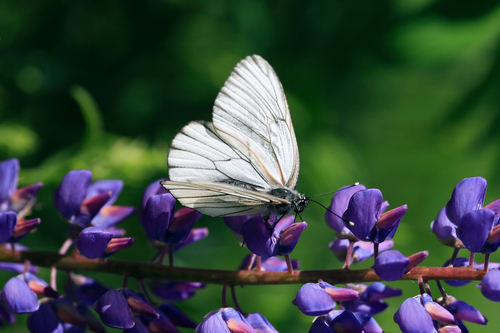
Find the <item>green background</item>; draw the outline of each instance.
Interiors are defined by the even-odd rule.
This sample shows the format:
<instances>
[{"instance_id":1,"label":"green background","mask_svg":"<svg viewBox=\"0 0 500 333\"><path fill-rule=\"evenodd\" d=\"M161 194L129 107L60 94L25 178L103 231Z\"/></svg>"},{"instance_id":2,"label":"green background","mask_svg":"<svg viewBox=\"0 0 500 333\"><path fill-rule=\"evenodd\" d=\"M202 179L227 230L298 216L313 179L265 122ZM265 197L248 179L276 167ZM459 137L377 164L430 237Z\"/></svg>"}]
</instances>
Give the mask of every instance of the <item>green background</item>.
<instances>
[{"instance_id":1,"label":"green background","mask_svg":"<svg viewBox=\"0 0 500 333\"><path fill-rule=\"evenodd\" d=\"M403 0L355 1L124 1L110 0L88 1L0 1L0 160L18 156L22 166L20 186L39 181L45 182L32 217L42 217L42 225L22 242L33 249L57 250L64 240L66 226L51 203L52 192L68 170L88 168L96 179L123 179L126 185L116 204L139 206L144 188L151 182L168 175L166 164L169 142L189 120L209 120L214 99L236 62L250 54L259 54L269 61L280 77L288 99L301 155L300 192L310 195L326 192L357 181L381 190L393 208L406 203L409 208L394 239L398 250L407 255L423 250L431 251L423 265L441 266L453 250L440 245L428 226L448 200L456 183L465 177L484 176L489 182L486 203L500 197L499 157L500 11L499 1ZM300 285L263 287L248 286L238 292L240 304L246 312L262 312L280 332L306 332L312 321L291 304ZM210 237L175 254L176 265L188 267L235 269L246 254L220 219L203 217L197 225L209 227ZM323 220L324 209L312 203L302 215L309 224L292 256L302 262L302 269L330 269L342 267L326 247L334 236ZM448 292L480 309L491 322L485 327L468 323L471 332L498 332L500 306L484 299L473 283L463 288L446 287ZM199 322L207 312L220 308L220 286L210 286L178 306ZM146 261L154 254L135 215L121 224L137 243L113 258ZM399 331L392 317L403 298L389 300L390 307L375 318L387 332ZM404 289L404 298L417 294L419 285L410 281L387 284ZM121 277L99 274L99 278L109 286L120 287ZM15 324L19 332L26 331L25 325ZM319 199L327 206L330 196ZM2 274L1 284L12 275ZM371 259L359 267L371 266ZM434 297L439 293L432 282ZM500 261L496 253L491 261Z\"/></svg>"}]
</instances>

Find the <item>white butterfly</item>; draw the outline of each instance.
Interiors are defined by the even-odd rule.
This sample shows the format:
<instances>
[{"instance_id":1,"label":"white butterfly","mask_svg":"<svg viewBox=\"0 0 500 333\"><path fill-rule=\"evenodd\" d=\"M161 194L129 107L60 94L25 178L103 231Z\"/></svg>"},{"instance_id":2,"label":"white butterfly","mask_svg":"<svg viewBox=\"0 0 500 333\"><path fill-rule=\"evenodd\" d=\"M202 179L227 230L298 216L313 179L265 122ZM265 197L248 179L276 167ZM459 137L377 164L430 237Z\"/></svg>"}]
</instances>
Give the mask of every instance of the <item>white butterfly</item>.
<instances>
[{"instance_id":1,"label":"white butterfly","mask_svg":"<svg viewBox=\"0 0 500 333\"><path fill-rule=\"evenodd\" d=\"M204 214L215 217L224 216L253 215L276 216L286 214L293 210L299 213L309 204L307 198L296 191L299 172L299 152L287 103L282 86L275 72L268 62L257 55L251 55L239 62L235 67L216 98L213 110L213 122L201 121L194 121L185 126L173 139L168 158L170 180L161 183L183 205L197 210Z\"/></svg>"}]
</instances>

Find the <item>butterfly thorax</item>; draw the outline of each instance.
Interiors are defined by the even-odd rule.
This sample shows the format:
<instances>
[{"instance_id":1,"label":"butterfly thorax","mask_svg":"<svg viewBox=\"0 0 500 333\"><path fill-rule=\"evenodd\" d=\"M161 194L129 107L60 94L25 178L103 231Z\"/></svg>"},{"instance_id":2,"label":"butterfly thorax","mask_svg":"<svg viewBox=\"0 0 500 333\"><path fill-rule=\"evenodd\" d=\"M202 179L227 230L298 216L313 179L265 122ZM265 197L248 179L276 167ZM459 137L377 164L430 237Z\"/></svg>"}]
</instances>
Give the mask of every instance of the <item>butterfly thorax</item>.
<instances>
[{"instance_id":1,"label":"butterfly thorax","mask_svg":"<svg viewBox=\"0 0 500 333\"><path fill-rule=\"evenodd\" d=\"M291 205L276 205L272 208L274 208L278 214L275 215L283 214L287 213L293 210L298 213L302 212L308 204L307 198L303 195L292 189L279 187L280 188L275 188L269 191L268 193L279 198L285 199L289 201Z\"/></svg>"}]
</instances>

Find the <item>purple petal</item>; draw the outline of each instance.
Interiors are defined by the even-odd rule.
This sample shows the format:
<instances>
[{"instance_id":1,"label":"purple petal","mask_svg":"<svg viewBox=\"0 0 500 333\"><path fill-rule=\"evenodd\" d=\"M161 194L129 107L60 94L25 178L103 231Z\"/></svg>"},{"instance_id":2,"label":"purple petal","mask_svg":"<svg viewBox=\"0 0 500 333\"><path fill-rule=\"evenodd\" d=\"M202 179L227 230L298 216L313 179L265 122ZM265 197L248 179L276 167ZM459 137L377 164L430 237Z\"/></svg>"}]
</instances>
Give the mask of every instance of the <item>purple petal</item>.
<instances>
[{"instance_id":1,"label":"purple petal","mask_svg":"<svg viewBox=\"0 0 500 333\"><path fill-rule=\"evenodd\" d=\"M384 311L388 306L388 304L380 300L379 301L367 302L359 300L354 301L343 302L344 308L353 312L362 312L372 316Z\"/></svg>"},{"instance_id":2,"label":"purple petal","mask_svg":"<svg viewBox=\"0 0 500 333\"><path fill-rule=\"evenodd\" d=\"M375 227L372 231L370 238L374 243L379 243L383 242L387 238L393 238L398 227L400 222L408 208L408 205L403 205L382 214L380 216L376 223Z\"/></svg>"},{"instance_id":3,"label":"purple petal","mask_svg":"<svg viewBox=\"0 0 500 333\"><path fill-rule=\"evenodd\" d=\"M0 244L6 243L11 237L13 233L13 231L17 223L17 215L15 212L9 211L0 211Z\"/></svg>"},{"instance_id":4,"label":"purple petal","mask_svg":"<svg viewBox=\"0 0 500 333\"><path fill-rule=\"evenodd\" d=\"M153 318L159 318L159 313L150 305L142 294L137 294L128 288L124 288L122 291L129 306L132 311L137 314Z\"/></svg>"},{"instance_id":5,"label":"purple petal","mask_svg":"<svg viewBox=\"0 0 500 333\"><path fill-rule=\"evenodd\" d=\"M274 251L277 243L276 231L274 231L271 238L271 227L263 220L261 216L255 216L250 219L243 225L242 232L245 242L248 248L251 252L264 258L265 259L273 256Z\"/></svg>"},{"instance_id":6,"label":"purple petal","mask_svg":"<svg viewBox=\"0 0 500 333\"><path fill-rule=\"evenodd\" d=\"M356 186L349 186L339 189L333 196L332 201L329 207L329 211L325 211L325 219L328 226L334 230L339 238L347 237L351 233L349 229L345 226L345 222L340 218L338 216L342 217L348 206L349 201L353 194L361 190L367 189L362 185L358 185ZM334 212L337 216L331 213L330 211Z\"/></svg>"},{"instance_id":7,"label":"purple petal","mask_svg":"<svg viewBox=\"0 0 500 333\"><path fill-rule=\"evenodd\" d=\"M105 252L101 257L103 258L107 258L112 255L118 251L128 248L134 244L135 243L135 239L131 237L123 237L119 238L112 238L106 247Z\"/></svg>"},{"instance_id":8,"label":"purple petal","mask_svg":"<svg viewBox=\"0 0 500 333\"><path fill-rule=\"evenodd\" d=\"M495 225L492 229L487 239L482 252L485 253L492 253L496 251L500 246L500 225Z\"/></svg>"},{"instance_id":9,"label":"purple petal","mask_svg":"<svg viewBox=\"0 0 500 333\"><path fill-rule=\"evenodd\" d=\"M76 214L72 220L72 222L78 226L82 227L86 227L90 225L92 219L98 214L100 210L110 198L110 192L106 193L103 193L90 198L84 200L80 206L79 210Z\"/></svg>"},{"instance_id":10,"label":"purple petal","mask_svg":"<svg viewBox=\"0 0 500 333\"><path fill-rule=\"evenodd\" d=\"M494 211L487 209L481 209L469 212L463 216L460 226L457 230L457 234L467 249L472 252L482 252L486 241L492 228L495 216Z\"/></svg>"},{"instance_id":11,"label":"purple petal","mask_svg":"<svg viewBox=\"0 0 500 333\"><path fill-rule=\"evenodd\" d=\"M297 305L301 312L309 316L316 316L323 315L328 313L335 307L335 303L325 290L318 285L313 283L307 283L302 286L297 295L295 299L295 305Z\"/></svg>"},{"instance_id":12,"label":"purple petal","mask_svg":"<svg viewBox=\"0 0 500 333\"><path fill-rule=\"evenodd\" d=\"M363 326L359 322L351 311L347 310L336 310L338 311L333 311L328 314L330 321L330 326L335 332L342 333L363 333Z\"/></svg>"},{"instance_id":13,"label":"purple petal","mask_svg":"<svg viewBox=\"0 0 500 333\"><path fill-rule=\"evenodd\" d=\"M25 281L28 285L31 290L38 296L43 296L48 297L55 298L59 297L59 295L55 290L51 288L47 282L33 274L28 272L27 272L23 274Z\"/></svg>"},{"instance_id":14,"label":"purple petal","mask_svg":"<svg viewBox=\"0 0 500 333\"><path fill-rule=\"evenodd\" d=\"M123 188L124 184L122 180L100 180L93 183L89 186L87 194L86 199L103 193L107 193L111 192L111 196L104 206L112 205L116 200Z\"/></svg>"},{"instance_id":15,"label":"purple petal","mask_svg":"<svg viewBox=\"0 0 500 333\"><path fill-rule=\"evenodd\" d=\"M311 327L308 333L335 333L332 328L330 328L327 317L321 316L323 317L317 317L315 318Z\"/></svg>"},{"instance_id":16,"label":"purple petal","mask_svg":"<svg viewBox=\"0 0 500 333\"><path fill-rule=\"evenodd\" d=\"M463 301L457 299L449 295L447 298L447 302L448 304L444 307L450 312L451 312L456 319L463 320L478 324L485 325L487 324L488 320L482 315L480 311Z\"/></svg>"},{"instance_id":17,"label":"purple petal","mask_svg":"<svg viewBox=\"0 0 500 333\"><path fill-rule=\"evenodd\" d=\"M21 212L25 215L27 215L23 213L27 213L34 203L37 195L43 184L39 182L34 184L23 187L16 190L12 196L10 208L12 210L19 214Z\"/></svg>"},{"instance_id":18,"label":"purple petal","mask_svg":"<svg viewBox=\"0 0 500 333\"><path fill-rule=\"evenodd\" d=\"M352 289L346 288L337 287L330 284L324 281L321 281L317 284L324 289L333 300L337 302L344 301L353 301L359 298L359 296L358 291Z\"/></svg>"},{"instance_id":19,"label":"purple petal","mask_svg":"<svg viewBox=\"0 0 500 333\"><path fill-rule=\"evenodd\" d=\"M279 235L281 231L289 227L294 224L295 218L296 217L292 215L280 219L277 223L274 224L274 231ZM273 225L272 221L270 219L270 224Z\"/></svg>"},{"instance_id":20,"label":"purple petal","mask_svg":"<svg viewBox=\"0 0 500 333\"><path fill-rule=\"evenodd\" d=\"M407 298L402 304L397 311L394 316L394 320L399 326L400 330L404 333L433 333L437 332L434 327L432 319L423 306L420 301L414 298Z\"/></svg>"},{"instance_id":21,"label":"purple petal","mask_svg":"<svg viewBox=\"0 0 500 333\"><path fill-rule=\"evenodd\" d=\"M142 208L144 209L147 203L148 199L152 196L161 194L165 194L170 193L159 183L162 181L169 180L166 178L162 178L158 180L153 182L147 186L142 199Z\"/></svg>"},{"instance_id":22,"label":"purple petal","mask_svg":"<svg viewBox=\"0 0 500 333\"><path fill-rule=\"evenodd\" d=\"M135 212L135 208L128 206L109 206L105 205L99 212L99 214L95 216L92 220L92 225L97 227L108 228L113 226L127 218Z\"/></svg>"},{"instance_id":23,"label":"purple petal","mask_svg":"<svg viewBox=\"0 0 500 333\"><path fill-rule=\"evenodd\" d=\"M418 252L409 256L408 257L408 258L410 261L407 266L405 270L405 272L412 270L410 269L420 264L421 263L428 257L429 253L428 251L421 251L419 252Z\"/></svg>"},{"instance_id":24,"label":"purple petal","mask_svg":"<svg viewBox=\"0 0 500 333\"><path fill-rule=\"evenodd\" d=\"M402 295L402 290L393 288L387 286L381 282L375 282L366 288L364 292L360 295L360 300L368 302L371 302L380 300L393 297L398 297Z\"/></svg>"},{"instance_id":25,"label":"purple petal","mask_svg":"<svg viewBox=\"0 0 500 333\"><path fill-rule=\"evenodd\" d=\"M164 314L159 310L158 309L159 316L160 314L159 318L154 318L142 317L143 322L145 323L148 328L150 332L161 332L176 333L180 333L180 332L172 323L165 314Z\"/></svg>"},{"instance_id":26,"label":"purple petal","mask_svg":"<svg viewBox=\"0 0 500 333\"><path fill-rule=\"evenodd\" d=\"M462 219L462 217L468 212L480 209L483 207L484 199L487 187L487 183L485 179L481 177L473 177L471 178L467 178L459 182L455 187L450 200L446 206L446 213L450 221L459 227Z\"/></svg>"},{"instance_id":27,"label":"purple petal","mask_svg":"<svg viewBox=\"0 0 500 333\"><path fill-rule=\"evenodd\" d=\"M5 272L21 274L25 271L25 264L23 263L0 262L0 270ZM37 274L39 272L39 268L36 266L30 265L29 268L29 272L33 274Z\"/></svg>"},{"instance_id":28,"label":"purple petal","mask_svg":"<svg viewBox=\"0 0 500 333\"><path fill-rule=\"evenodd\" d=\"M158 283L152 283L150 286L151 291L157 296L165 300L172 301L180 301L188 299L195 295L196 289L206 288L204 284L196 282L172 282Z\"/></svg>"},{"instance_id":29,"label":"purple petal","mask_svg":"<svg viewBox=\"0 0 500 333\"><path fill-rule=\"evenodd\" d=\"M66 174L61 183L55 190L53 196L54 204L59 212L65 219L70 220L72 219L79 209L81 204L85 198L91 182L92 174L89 170L74 170Z\"/></svg>"},{"instance_id":30,"label":"purple petal","mask_svg":"<svg viewBox=\"0 0 500 333\"><path fill-rule=\"evenodd\" d=\"M52 307L57 317L62 321L81 327L86 327L86 323L83 317L76 308L72 299L68 297L60 297L52 301Z\"/></svg>"},{"instance_id":31,"label":"purple petal","mask_svg":"<svg viewBox=\"0 0 500 333\"><path fill-rule=\"evenodd\" d=\"M23 313L29 313L37 311L39 309L39 305L38 300L36 295L29 287L22 276L10 278L6 284L5 284L1 293L1 298L10 312L18 314Z\"/></svg>"},{"instance_id":32,"label":"purple petal","mask_svg":"<svg viewBox=\"0 0 500 333\"><path fill-rule=\"evenodd\" d=\"M27 327L30 333L46 333L48 332L53 333L64 333L63 327L61 323L53 311L49 303L43 303L38 310L30 315L27 320Z\"/></svg>"},{"instance_id":33,"label":"purple petal","mask_svg":"<svg viewBox=\"0 0 500 333\"><path fill-rule=\"evenodd\" d=\"M456 232L456 225L451 222L448 218L446 214L446 207L443 207L440 211L436 219L430 225L431 229L441 243L446 246L454 247L458 246L462 248L464 247L462 242L458 238Z\"/></svg>"},{"instance_id":34,"label":"purple petal","mask_svg":"<svg viewBox=\"0 0 500 333\"><path fill-rule=\"evenodd\" d=\"M391 250L382 253L378 256L373 267L376 273L382 280L389 281L395 281L400 279L404 275L406 267L410 261L409 259L396 250Z\"/></svg>"},{"instance_id":35,"label":"purple petal","mask_svg":"<svg viewBox=\"0 0 500 333\"><path fill-rule=\"evenodd\" d=\"M285 260L282 259L278 257L274 256L266 259L262 261L262 267L267 271L286 271L288 268ZM292 266L294 270L298 269L300 266L300 262L297 260L291 260Z\"/></svg>"},{"instance_id":36,"label":"purple petal","mask_svg":"<svg viewBox=\"0 0 500 333\"><path fill-rule=\"evenodd\" d=\"M195 228L190 231L190 232L186 238L174 246L174 252L176 252L185 247L191 244L199 241L203 239L208 236L209 233L208 228Z\"/></svg>"},{"instance_id":37,"label":"purple petal","mask_svg":"<svg viewBox=\"0 0 500 333\"><path fill-rule=\"evenodd\" d=\"M225 322L228 328L231 332L246 333L255 333L255 331L250 325L243 315L239 312L232 308L226 307L228 308L222 308L220 311Z\"/></svg>"},{"instance_id":38,"label":"purple petal","mask_svg":"<svg viewBox=\"0 0 500 333\"><path fill-rule=\"evenodd\" d=\"M19 161L15 158L11 158L13 159L6 160L0 163L0 210L4 210L8 208L12 197L17 188L18 182L18 176L20 168Z\"/></svg>"},{"instance_id":39,"label":"purple petal","mask_svg":"<svg viewBox=\"0 0 500 333\"><path fill-rule=\"evenodd\" d=\"M105 325L115 328L125 329L134 327L134 318L125 298L122 292L123 291L110 289L94 303L94 310L98 313L100 318Z\"/></svg>"},{"instance_id":40,"label":"purple petal","mask_svg":"<svg viewBox=\"0 0 500 333\"><path fill-rule=\"evenodd\" d=\"M224 217L224 223L232 230L236 237L242 237L242 228L243 224L247 222L249 219L253 217L254 216L249 215L246 215L242 216L238 216Z\"/></svg>"},{"instance_id":41,"label":"purple petal","mask_svg":"<svg viewBox=\"0 0 500 333\"><path fill-rule=\"evenodd\" d=\"M13 230L11 238L8 241L11 243L19 242L22 239L29 233L38 227L38 226L41 222L42 221L38 218L34 219L26 220L18 220L16 225L14 229Z\"/></svg>"},{"instance_id":42,"label":"purple petal","mask_svg":"<svg viewBox=\"0 0 500 333\"><path fill-rule=\"evenodd\" d=\"M375 224L380 215L380 209L382 202L382 193L377 189L368 189L359 191L352 196L349 202L349 205L343 217L350 222L346 226L355 236L361 240L368 240L372 230L375 226Z\"/></svg>"},{"instance_id":43,"label":"purple petal","mask_svg":"<svg viewBox=\"0 0 500 333\"><path fill-rule=\"evenodd\" d=\"M153 240L164 241L165 234L172 219L173 219L175 211L175 199L169 192L164 194L154 195L149 198L144 208L140 214L140 221L147 235Z\"/></svg>"},{"instance_id":44,"label":"purple petal","mask_svg":"<svg viewBox=\"0 0 500 333\"><path fill-rule=\"evenodd\" d=\"M196 329L196 333L231 333L228 328L219 311L214 311L206 316Z\"/></svg>"},{"instance_id":45,"label":"purple petal","mask_svg":"<svg viewBox=\"0 0 500 333\"><path fill-rule=\"evenodd\" d=\"M477 287L480 289L483 296L492 301L500 302L500 270L492 270L485 274L481 282Z\"/></svg>"},{"instance_id":46,"label":"purple petal","mask_svg":"<svg viewBox=\"0 0 500 333\"><path fill-rule=\"evenodd\" d=\"M87 326L90 331L98 333L106 333L106 331L101 323L101 321L89 310L88 306L82 303L78 303L76 306L77 309L80 314L85 320Z\"/></svg>"},{"instance_id":47,"label":"purple petal","mask_svg":"<svg viewBox=\"0 0 500 333\"><path fill-rule=\"evenodd\" d=\"M429 314L433 320L444 323L449 324L454 324L455 320L454 316L445 308L432 300L432 297L425 293L421 297L424 307Z\"/></svg>"},{"instance_id":48,"label":"purple petal","mask_svg":"<svg viewBox=\"0 0 500 333\"><path fill-rule=\"evenodd\" d=\"M246 318L248 322L255 331L257 333L278 333L278 332L261 313L251 313L246 316Z\"/></svg>"},{"instance_id":49,"label":"purple petal","mask_svg":"<svg viewBox=\"0 0 500 333\"><path fill-rule=\"evenodd\" d=\"M184 207L175 212L173 220L170 223L165 236L165 240L167 244L174 245L185 239L188 235L192 228L195 223L201 218L202 214L195 210L190 208Z\"/></svg>"},{"instance_id":50,"label":"purple petal","mask_svg":"<svg viewBox=\"0 0 500 333\"><path fill-rule=\"evenodd\" d=\"M190 318L186 315L178 308L172 304L162 304L159 308L175 326L187 328L196 328L197 323Z\"/></svg>"},{"instance_id":51,"label":"purple petal","mask_svg":"<svg viewBox=\"0 0 500 333\"><path fill-rule=\"evenodd\" d=\"M82 230L74 242L81 254L90 259L95 259L100 257L104 254L109 243L113 237L113 234L109 232L105 229L96 227L89 227Z\"/></svg>"},{"instance_id":52,"label":"purple petal","mask_svg":"<svg viewBox=\"0 0 500 333\"><path fill-rule=\"evenodd\" d=\"M334 241L330 242L328 246L338 260L342 262L345 262L346 257L350 241L350 240L346 239L336 238Z\"/></svg>"},{"instance_id":53,"label":"purple petal","mask_svg":"<svg viewBox=\"0 0 500 333\"><path fill-rule=\"evenodd\" d=\"M71 274L70 276L72 281L73 290L71 292L75 298L83 302L88 305L93 305L100 297L106 293L109 289L94 279L86 277L82 275Z\"/></svg>"},{"instance_id":54,"label":"purple petal","mask_svg":"<svg viewBox=\"0 0 500 333\"><path fill-rule=\"evenodd\" d=\"M358 321L363 327L365 333L385 333L382 329L378 324L374 318L369 315L365 313L359 312L355 312L354 315Z\"/></svg>"},{"instance_id":55,"label":"purple petal","mask_svg":"<svg viewBox=\"0 0 500 333\"><path fill-rule=\"evenodd\" d=\"M353 248L353 253L351 262L352 264L360 262L374 255L374 244L370 242L360 241L356 241ZM391 240L386 240L379 244L379 254L390 249L394 246L394 242Z\"/></svg>"},{"instance_id":56,"label":"purple petal","mask_svg":"<svg viewBox=\"0 0 500 333\"><path fill-rule=\"evenodd\" d=\"M299 239L301 234L307 226L307 222L298 222L293 224L282 230L281 230L279 238L279 245L280 243L279 252L281 253L274 253L281 255L287 255L291 253L295 247Z\"/></svg>"}]
</instances>

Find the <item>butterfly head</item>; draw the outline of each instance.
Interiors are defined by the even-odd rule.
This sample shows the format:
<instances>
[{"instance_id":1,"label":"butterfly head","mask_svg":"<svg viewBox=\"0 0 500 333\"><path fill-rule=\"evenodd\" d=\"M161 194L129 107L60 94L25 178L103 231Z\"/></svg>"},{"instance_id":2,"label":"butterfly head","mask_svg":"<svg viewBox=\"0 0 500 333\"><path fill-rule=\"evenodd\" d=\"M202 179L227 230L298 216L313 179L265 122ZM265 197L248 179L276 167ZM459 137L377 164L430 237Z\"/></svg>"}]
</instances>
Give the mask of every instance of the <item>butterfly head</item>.
<instances>
[{"instance_id":1,"label":"butterfly head","mask_svg":"<svg viewBox=\"0 0 500 333\"><path fill-rule=\"evenodd\" d=\"M293 201L294 209L295 212L300 213L307 207L309 202L307 198L305 196L301 195L300 194L300 198L297 200Z\"/></svg>"}]
</instances>

